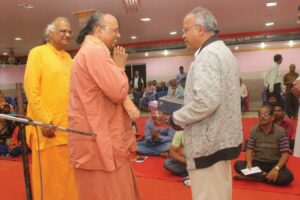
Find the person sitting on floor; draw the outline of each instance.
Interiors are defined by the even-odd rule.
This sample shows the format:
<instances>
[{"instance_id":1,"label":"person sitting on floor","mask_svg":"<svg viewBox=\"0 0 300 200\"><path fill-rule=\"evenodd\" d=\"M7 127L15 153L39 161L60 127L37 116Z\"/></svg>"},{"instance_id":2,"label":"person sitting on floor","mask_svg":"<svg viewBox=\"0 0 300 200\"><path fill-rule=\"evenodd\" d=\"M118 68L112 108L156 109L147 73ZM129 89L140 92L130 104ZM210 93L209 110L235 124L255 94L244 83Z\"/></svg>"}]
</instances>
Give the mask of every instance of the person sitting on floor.
<instances>
[{"instance_id":1,"label":"person sitting on floor","mask_svg":"<svg viewBox=\"0 0 300 200\"><path fill-rule=\"evenodd\" d=\"M158 111L152 112L152 117L147 120L146 123L144 136L145 134L145 139L142 141L140 141L136 144L138 144L138 148L137 153L142 155L163 156L167 156L168 154L167 152L171 143L173 136L175 132L173 129L168 127L165 123L165 121L162 113Z\"/></svg>"},{"instance_id":2,"label":"person sitting on floor","mask_svg":"<svg viewBox=\"0 0 300 200\"><path fill-rule=\"evenodd\" d=\"M157 87L157 93L160 92L164 91L165 92L167 93L168 89L168 87L167 87L165 82L163 81L159 84L161 85Z\"/></svg>"},{"instance_id":3,"label":"person sitting on floor","mask_svg":"<svg viewBox=\"0 0 300 200\"><path fill-rule=\"evenodd\" d=\"M184 142L183 131L176 131L169 149L169 157L165 160L164 164L164 168L166 169L175 175L184 177L188 176L188 173L186 169L187 165L186 164L186 160L184 148ZM180 152L181 150L181 154Z\"/></svg>"},{"instance_id":4,"label":"person sitting on floor","mask_svg":"<svg viewBox=\"0 0 300 200\"><path fill-rule=\"evenodd\" d=\"M147 106L150 101L155 100L155 94L156 86L153 86L153 81L148 81L147 86L144 91L143 97L140 99L139 100L139 108L142 110L147 110Z\"/></svg>"},{"instance_id":5,"label":"person sitting on floor","mask_svg":"<svg viewBox=\"0 0 300 200\"><path fill-rule=\"evenodd\" d=\"M279 104L278 103L274 94L272 93L270 93L268 99L268 105L273 109L275 105Z\"/></svg>"},{"instance_id":6,"label":"person sitting on floor","mask_svg":"<svg viewBox=\"0 0 300 200\"><path fill-rule=\"evenodd\" d=\"M294 125L292 121L289 117L284 114L282 106L280 104L276 104L273 109L274 111L274 123L275 123L285 129L287 136L289 140L290 149L293 150L294 146L294 141L295 143L293 136L295 132L295 128Z\"/></svg>"},{"instance_id":7,"label":"person sitting on floor","mask_svg":"<svg viewBox=\"0 0 300 200\"><path fill-rule=\"evenodd\" d=\"M10 137L11 138L14 128L14 124L10 121L5 119L0 119L0 156L8 156L9 154L9 150L7 145L7 141Z\"/></svg>"},{"instance_id":8,"label":"person sitting on floor","mask_svg":"<svg viewBox=\"0 0 300 200\"><path fill-rule=\"evenodd\" d=\"M276 124L273 123L272 116L272 109L268 106L262 106L259 110L258 115L260 123L252 128L249 136L248 141L246 153L246 160L244 161L239 160L235 162L234 167L237 173L233 178L236 179L241 179L261 181L270 184L281 186L285 185L289 185L293 180L293 175L290 171L286 166L289 156L289 141L284 129ZM246 168L250 169L250 168L257 166L263 171L261 173L251 174L253 175L244 176L241 171Z\"/></svg>"},{"instance_id":9,"label":"person sitting on floor","mask_svg":"<svg viewBox=\"0 0 300 200\"><path fill-rule=\"evenodd\" d=\"M17 157L17 156L21 155L21 145L19 132L19 128L17 125L14 129L13 133L11 138L7 139L6 144L7 144L9 156L13 157Z\"/></svg>"}]
</instances>

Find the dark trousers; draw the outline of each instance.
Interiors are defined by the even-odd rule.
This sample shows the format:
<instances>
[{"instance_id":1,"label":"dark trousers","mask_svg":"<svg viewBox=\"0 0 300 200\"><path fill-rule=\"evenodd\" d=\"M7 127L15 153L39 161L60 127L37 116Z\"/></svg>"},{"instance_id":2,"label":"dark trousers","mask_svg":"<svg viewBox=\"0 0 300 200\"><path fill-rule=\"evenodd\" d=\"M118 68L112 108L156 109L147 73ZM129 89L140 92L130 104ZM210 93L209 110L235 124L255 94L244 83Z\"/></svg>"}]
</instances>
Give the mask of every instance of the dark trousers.
<instances>
[{"instance_id":1,"label":"dark trousers","mask_svg":"<svg viewBox=\"0 0 300 200\"><path fill-rule=\"evenodd\" d=\"M138 107L139 105L139 101L142 96L142 92L136 89L134 89L133 92L134 100L133 100L136 106Z\"/></svg>"},{"instance_id":2,"label":"dark trousers","mask_svg":"<svg viewBox=\"0 0 300 200\"><path fill-rule=\"evenodd\" d=\"M245 113L245 109L246 97L241 97L241 109L242 113Z\"/></svg>"},{"instance_id":3,"label":"dark trousers","mask_svg":"<svg viewBox=\"0 0 300 200\"><path fill-rule=\"evenodd\" d=\"M186 166L187 168L186 164L179 162L172 158L167 158L164 163L164 168L169 171L175 175L184 177L187 176L188 176L188 171L187 173Z\"/></svg>"},{"instance_id":4,"label":"dark trousers","mask_svg":"<svg viewBox=\"0 0 300 200\"><path fill-rule=\"evenodd\" d=\"M291 93L289 93L288 95L287 93L286 100L286 112L289 117L292 118L292 117L297 118L298 114L299 106L299 100L296 96Z\"/></svg>"},{"instance_id":5,"label":"dark trousers","mask_svg":"<svg viewBox=\"0 0 300 200\"><path fill-rule=\"evenodd\" d=\"M259 181L266 182L264 183L281 186L289 185L294 179L293 175L286 167L282 167L279 171L278 176L275 182L269 182L267 178L266 179L266 174L262 173L260 173L249 175L248 176L256 179ZM270 163L253 160L252 165L253 167L258 166L263 172L267 173L273 169L276 165L278 163ZM237 173L242 174L241 170L246 168L247 163L248 162L239 160L235 162L234 166L235 170Z\"/></svg>"}]
</instances>

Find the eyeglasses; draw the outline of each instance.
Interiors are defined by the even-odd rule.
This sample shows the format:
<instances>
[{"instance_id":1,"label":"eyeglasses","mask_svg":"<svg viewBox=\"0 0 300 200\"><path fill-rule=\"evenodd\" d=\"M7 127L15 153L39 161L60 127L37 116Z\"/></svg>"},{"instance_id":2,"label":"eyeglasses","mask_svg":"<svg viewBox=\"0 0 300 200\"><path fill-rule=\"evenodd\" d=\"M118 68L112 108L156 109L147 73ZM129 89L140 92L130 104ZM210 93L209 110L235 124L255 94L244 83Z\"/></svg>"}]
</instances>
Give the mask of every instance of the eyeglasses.
<instances>
[{"instance_id":1,"label":"eyeglasses","mask_svg":"<svg viewBox=\"0 0 300 200\"><path fill-rule=\"evenodd\" d=\"M66 35L68 33L71 37L73 34L74 33L70 30L65 29L61 29L57 31L60 31L58 32L64 35Z\"/></svg>"},{"instance_id":2,"label":"eyeglasses","mask_svg":"<svg viewBox=\"0 0 300 200\"><path fill-rule=\"evenodd\" d=\"M187 28L183 27L182 30L183 33L187 33L191 28L199 26L200 25L195 24L197 25L193 25Z\"/></svg>"},{"instance_id":3,"label":"eyeglasses","mask_svg":"<svg viewBox=\"0 0 300 200\"><path fill-rule=\"evenodd\" d=\"M271 116L270 113L259 113L259 117L262 117Z\"/></svg>"}]
</instances>

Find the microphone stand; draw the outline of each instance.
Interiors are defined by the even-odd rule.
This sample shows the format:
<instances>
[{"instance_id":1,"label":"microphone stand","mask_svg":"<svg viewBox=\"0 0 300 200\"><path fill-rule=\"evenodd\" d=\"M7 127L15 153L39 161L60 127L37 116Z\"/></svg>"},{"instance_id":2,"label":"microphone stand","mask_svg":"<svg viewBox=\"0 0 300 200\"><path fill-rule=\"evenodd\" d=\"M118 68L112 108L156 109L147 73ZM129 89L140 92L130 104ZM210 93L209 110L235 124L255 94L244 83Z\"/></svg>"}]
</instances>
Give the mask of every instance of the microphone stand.
<instances>
[{"instance_id":1,"label":"microphone stand","mask_svg":"<svg viewBox=\"0 0 300 200\"><path fill-rule=\"evenodd\" d=\"M32 200L32 194L30 178L30 174L28 158L28 148L26 144L25 124L26 125L30 125L44 127L67 132L77 134L94 137L96 137L96 134L81 131L57 126L36 121L34 121L28 118L20 117L20 116L24 115L24 108L23 99L21 95L21 93L22 83L17 83L16 85L17 89L18 109L18 114L20 115L12 115L0 114L0 118L13 121L19 122L19 132L21 143L22 157L23 165L23 169L25 181L26 193L26 199L28 200Z\"/></svg>"},{"instance_id":2,"label":"microphone stand","mask_svg":"<svg viewBox=\"0 0 300 200\"><path fill-rule=\"evenodd\" d=\"M67 132L77 134L94 137L96 137L96 134L92 133L85 132L68 128L56 126L54 125L31 120L32 119L17 117L12 115L0 114L0 118L4 119L18 122L20 139L21 139L22 158L23 164L23 168L25 181L26 193L26 198L27 200L31 200L32 198L31 188L30 177L29 164L27 154L28 156L28 148L26 144L25 125L30 125L44 127Z\"/></svg>"}]
</instances>

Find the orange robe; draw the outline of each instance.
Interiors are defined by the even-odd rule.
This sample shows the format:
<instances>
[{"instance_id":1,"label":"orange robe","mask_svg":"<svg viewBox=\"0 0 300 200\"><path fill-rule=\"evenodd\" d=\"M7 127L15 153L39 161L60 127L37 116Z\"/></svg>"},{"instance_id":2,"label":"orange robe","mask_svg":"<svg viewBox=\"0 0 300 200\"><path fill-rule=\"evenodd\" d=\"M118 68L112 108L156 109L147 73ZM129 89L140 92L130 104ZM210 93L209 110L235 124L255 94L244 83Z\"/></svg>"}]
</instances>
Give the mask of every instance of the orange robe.
<instances>
[{"instance_id":1,"label":"orange robe","mask_svg":"<svg viewBox=\"0 0 300 200\"><path fill-rule=\"evenodd\" d=\"M135 178L132 171L129 159L129 151L136 151L136 143L135 136L131 127L130 119L122 105L128 94L128 80L124 71L117 67L111 57L108 49L100 40L92 36L86 36L84 43L74 59L71 75L69 107L69 124L70 128L96 133L97 137L93 138L79 135L69 135L70 158L75 170L79 194L79 199L86 200L120 200L124 199L129 200L134 200L139 199L139 195L136 186Z\"/></svg>"},{"instance_id":2,"label":"orange robe","mask_svg":"<svg viewBox=\"0 0 300 200\"><path fill-rule=\"evenodd\" d=\"M72 60L69 54L64 51L57 51L50 43L32 49L29 54L25 72L24 82L24 86L28 101L27 115L34 120L61 126L67 128L68 106L68 97L71 66ZM56 138L47 138L42 135L40 129L30 126L26 126L26 133L27 141L32 150L32 182L33 196L35 200L40 200L42 194L44 200L77 200L77 192L73 168L69 163L69 153L67 144L68 142L67 133L59 131L55 132ZM39 135L36 134L38 130ZM39 179L41 175L42 180ZM42 170L40 172L40 166Z\"/></svg>"}]
</instances>

